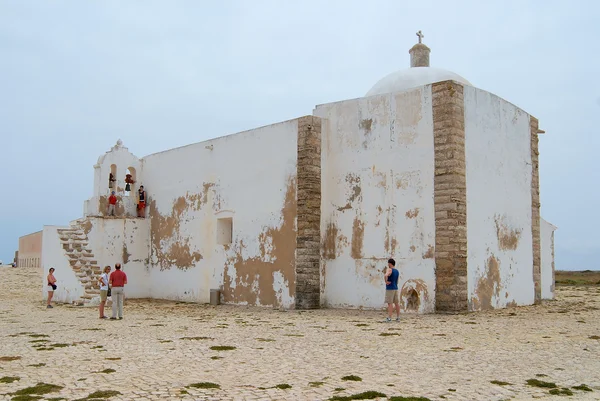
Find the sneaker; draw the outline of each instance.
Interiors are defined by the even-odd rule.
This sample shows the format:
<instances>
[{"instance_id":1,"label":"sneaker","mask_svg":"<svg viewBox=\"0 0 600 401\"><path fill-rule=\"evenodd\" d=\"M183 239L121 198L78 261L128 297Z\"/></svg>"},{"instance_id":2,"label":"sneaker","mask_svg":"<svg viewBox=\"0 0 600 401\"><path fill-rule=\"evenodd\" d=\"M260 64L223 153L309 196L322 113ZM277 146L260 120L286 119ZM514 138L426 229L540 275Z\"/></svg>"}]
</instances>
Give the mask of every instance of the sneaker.
<instances>
[{"instance_id":1,"label":"sneaker","mask_svg":"<svg viewBox=\"0 0 600 401\"><path fill-rule=\"evenodd\" d=\"M110 317L110 320L116 320L116 317Z\"/></svg>"},{"instance_id":2,"label":"sneaker","mask_svg":"<svg viewBox=\"0 0 600 401\"><path fill-rule=\"evenodd\" d=\"M399 321L400 321L400 317L398 317L394 320Z\"/></svg>"},{"instance_id":3,"label":"sneaker","mask_svg":"<svg viewBox=\"0 0 600 401\"><path fill-rule=\"evenodd\" d=\"M385 322L391 322L392 321L391 318L389 318L389 317L385 319Z\"/></svg>"},{"instance_id":4,"label":"sneaker","mask_svg":"<svg viewBox=\"0 0 600 401\"><path fill-rule=\"evenodd\" d=\"M117 318L120 320L121 320L124 318L122 317Z\"/></svg>"},{"instance_id":5,"label":"sneaker","mask_svg":"<svg viewBox=\"0 0 600 401\"><path fill-rule=\"evenodd\" d=\"M47 308L53 308L53 306L51 305L47 305Z\"/></svg>"}]
</instances>

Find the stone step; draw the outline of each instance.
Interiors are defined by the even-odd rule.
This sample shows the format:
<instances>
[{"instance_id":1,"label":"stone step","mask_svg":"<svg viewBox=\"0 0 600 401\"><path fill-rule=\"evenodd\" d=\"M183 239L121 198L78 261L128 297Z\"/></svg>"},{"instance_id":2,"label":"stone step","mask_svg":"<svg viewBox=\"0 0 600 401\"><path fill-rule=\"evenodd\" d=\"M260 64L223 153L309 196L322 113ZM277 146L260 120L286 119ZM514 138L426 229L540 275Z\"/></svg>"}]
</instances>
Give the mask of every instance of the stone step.
<instances>
[{"instance_id":1,"label":"stone step","mask_svg":"<svg viewBox=\"0 0 600 401\"><path fill-rule=\"evenodd\" d=\"M93 295L98 295L100 294L100 290L98 289L87 289L86 292L86 294Z\"/></svg>"},{"instance_id":2,"label":"stone step","mask_svg":"<svg viewBox=\"0 0 600 401\"><path fill-rule=\"evenodd\" d=\"M90 300L94 297L92 295L88 295L86 294L81 297L81 298L89 300Z\"/></svg>"}]
</instances>

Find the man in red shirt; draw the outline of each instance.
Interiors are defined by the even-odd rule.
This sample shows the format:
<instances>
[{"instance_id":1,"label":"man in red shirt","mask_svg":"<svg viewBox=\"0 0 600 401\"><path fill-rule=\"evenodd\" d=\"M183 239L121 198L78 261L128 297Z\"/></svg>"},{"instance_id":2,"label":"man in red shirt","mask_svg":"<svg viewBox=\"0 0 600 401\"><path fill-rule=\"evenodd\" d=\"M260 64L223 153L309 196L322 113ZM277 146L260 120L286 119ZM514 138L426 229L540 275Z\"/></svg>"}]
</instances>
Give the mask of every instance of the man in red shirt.
<instances>
[{"instance_id":1,"label":"man in red shirt","mask_svg":"<svg viewBox=\"0 0 600 401\"><path fill-rule=\"evenodd\" d=\"M112 303L112 316L110 319L114 320L117 319L117 311L118 313L118 319L123 319L123 309L124 291L124 287L127 283L127 277L125 273L121 270L121 264L117 263L115 266L115 271L111 273L109 280L109 285L111 289Z\"/></svg>"},{"instance_id":2,"label":"man in red shirt","mask_svg":"<svg viewBox=\"0 0 600 401\"><path fill-rule=\"evenodd\" d=\"M115 191L112 191L112 192L108 199L109 204L108 207L108 215L113 216L115 215L115 210L117 199L117 198L115 195Z\"/></svg>"}]
</instances>

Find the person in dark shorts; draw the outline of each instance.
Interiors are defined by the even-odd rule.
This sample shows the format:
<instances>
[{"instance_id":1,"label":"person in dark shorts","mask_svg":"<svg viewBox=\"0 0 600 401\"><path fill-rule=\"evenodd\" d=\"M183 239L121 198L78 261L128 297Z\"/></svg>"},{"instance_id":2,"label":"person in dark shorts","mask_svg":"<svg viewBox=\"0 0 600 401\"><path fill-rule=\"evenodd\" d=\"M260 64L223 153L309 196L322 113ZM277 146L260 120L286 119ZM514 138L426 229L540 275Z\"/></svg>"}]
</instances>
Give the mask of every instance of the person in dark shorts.
<instances>
[{"instance_id":1,"label":"person in dark shorts","mask_svg":"<svg viewBox=\"0 0 600 401\"><path fill-rule=\"evenodd\" d=\"M398 289L399 271L395 268L395 259L388 259L388 267L385 273L384 278L386 285L385 302L388 306L388 317L386 318L386 322L392 322L392 313L395 307L396 311L396 321L400 321L400 310Z\"/></svg>"}]
</instances>

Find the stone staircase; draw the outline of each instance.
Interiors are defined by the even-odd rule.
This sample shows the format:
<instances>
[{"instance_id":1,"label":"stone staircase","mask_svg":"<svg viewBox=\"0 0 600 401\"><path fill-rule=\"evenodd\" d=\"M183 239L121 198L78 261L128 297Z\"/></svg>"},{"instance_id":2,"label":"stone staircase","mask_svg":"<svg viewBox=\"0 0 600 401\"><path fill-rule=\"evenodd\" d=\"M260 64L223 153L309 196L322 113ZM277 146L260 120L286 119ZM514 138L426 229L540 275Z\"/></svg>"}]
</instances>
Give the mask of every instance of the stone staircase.
<instances>
[{"instance_id":1,"label":"stone staircase","mask_svg":"<svg viewBox=\"0 0 600 401\"><path fill-rule=\"evenodd\" d=\"M92 251L88 249L88 239L86 234L76 222L71 224L70 228L57 230L63 248L72 268L85 290L80 303L89 304L93 298L99 297L100 292L97 280L102 270L95 259Z\"/></svg>"}]
</instances>

